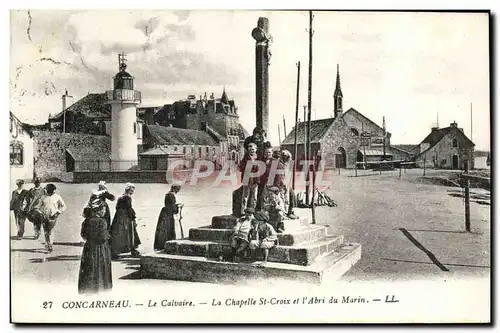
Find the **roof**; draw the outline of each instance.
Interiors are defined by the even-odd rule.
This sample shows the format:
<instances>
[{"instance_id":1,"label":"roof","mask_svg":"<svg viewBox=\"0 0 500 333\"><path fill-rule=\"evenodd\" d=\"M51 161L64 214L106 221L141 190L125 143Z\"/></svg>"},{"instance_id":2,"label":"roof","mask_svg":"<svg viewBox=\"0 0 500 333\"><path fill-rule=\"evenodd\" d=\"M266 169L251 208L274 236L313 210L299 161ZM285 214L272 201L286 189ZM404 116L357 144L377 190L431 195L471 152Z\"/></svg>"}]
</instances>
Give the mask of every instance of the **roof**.
<instances>
[{"instance_id":1,"label":"roof","mask_svg":"<svg viewBox=\"0 0 500 333\"><path fill-rule=\"evenodd\" d=\"M370 119L365 116L358 111L353 108L350 108L349 110L342 114L342 117L349 113L353 113L356 115L361 117L368 122L377 127L381 130L383 130L383 128ZM387 135L391 136L390 135L390 132L386 131Z\"/></svg>"},{"instance_id":2,"label":"roof","mask_svg":"<svg viewBox=\"0 0 500 333\"><path fill-rule=\"evenodd\" d=\"M383 150L375 149L371 148L369 149L359 149L360 152L366 156L384 156ZM392 154L386 151L385 156L392 156Z\"/></svg>"},{"instance_id":3,"label":"roof","mask_svg":"<svg viewBox=\"0 0 500 333\"><path fill-rule=\"evenodd\" d=\"M311 138L310 142L312 143L319 142L325 134L329 127L334 122L334 118L327 118L323 119L311 121L311 128L310 132ZM305 143L305 136L306 122L300 122L297 126L297 143ZM293 128L292 130L287 136L280 144L294 144L295 132Z\"/></svg>"},{"instance_id":4,"label":"roof","mask_svg":"<svg viewBox=\"0 0 500 333\"><path fill-rule=\"evenodd\" d=\"M424 151L420 152L419 156L420 155L431 149L438 143L447 135L453 131L454 131L460 135L464 138L466 142L473 146L474 146L474 143L457 127L453 126L443 128L439 129L433 129L424 139L421 143L425 143L429 144L429 147Z\"/></svg>"},{"instance_id":5,"label":"roof","mask_svg":"<svg viewBox=\"0 0 500 333\"><path fill-rule=\"evenodd\" d=\"M110 151L106 152L95 150L94 146L88 147L80 147L77 149L66 149L66 151L72 156L75 161L110 161Z\"/></svg>"},{"instance_id":6,"label":"roof","mask_svg":"<svg viewBox=\"0 0 500 333\"><path fill-rule=\"evenodd\" d=\"M75 112L81 113L88 117L93 118L111 118L111 105L106 103L106 94L102 93L93 93L89 94L76 102L66 109L66 112ZM52 120L61 120L63 113L62 111L50 118Z\"/></svg>"},{"instance_id":7,"label":"roof","mask_svg":"<svg viewBox=\"0 0 500 333\"><path fill-rule=\"evenodd\" d=\"M148 150L144 152L139 154L141 156L165 156L165 155L177 157L177 156L182 157L185 155L181 153L172 152L170 149L160 148L162 147L156 147L158 148L153 148Z\"/></svg>"},{"instance_id":8,"label":"roof","mask_svg":"<svg viewBox=\"0 0 500 333\"><path fill-rule=\"evenodd\" d=\"M172 127L167 127L155 125L145 125L144 137L156 144L161 145L191 145L214 146L218 146L218 143L207 133L203 131L184 129Z\"/></svg>"},{"instance_id":9,"label":"roof","mask_svg":"<svg viewBox=\"0 0 500 333\"><path fill-rule=\"evenodd\" d=\"M32 131L33 127L31 127L36 125L34 125L30 125L26 124L19 120L20 119L16 116L10 111L10 116L16 120L20 125L30 136L31 137L33 137L33 133ZM41 126L39 125L37 125L37 126Z\"/></svg>"},{"instance_id":10,"label":"roof","mask_svg":"<svg viewBox=\"0 0 500 333\"><path fill-rule=\"evenodd\" d=\"M410 153L414 153L414 151L417 147L418 149L418 145L412 144L395 144L390 147L393 148L400 150L404 152Z\"/></svg>"},{"instance_id":11,"label":"roof","mask_svg":"<svg viewBox=\"0 0 500 333\"><path fill-rule=\"evenodd\" d=\"M239 127L239 134L240 140L244 140L245 139L249 136L250 136L249 132L240 124L242 123L238 123Z\"/></svg>"},{"instance_id":12,"label":"roof","mask_svg":"<svg viewBox=\"0 0 500 333\"><path fill-rule=\"evenodd\" d=\"M226 138L215 130L215 129L208 125L206 125L206 129L208 133L213 135L218 141L222 141L226 140Z\"/></svg>"}]
</instances>

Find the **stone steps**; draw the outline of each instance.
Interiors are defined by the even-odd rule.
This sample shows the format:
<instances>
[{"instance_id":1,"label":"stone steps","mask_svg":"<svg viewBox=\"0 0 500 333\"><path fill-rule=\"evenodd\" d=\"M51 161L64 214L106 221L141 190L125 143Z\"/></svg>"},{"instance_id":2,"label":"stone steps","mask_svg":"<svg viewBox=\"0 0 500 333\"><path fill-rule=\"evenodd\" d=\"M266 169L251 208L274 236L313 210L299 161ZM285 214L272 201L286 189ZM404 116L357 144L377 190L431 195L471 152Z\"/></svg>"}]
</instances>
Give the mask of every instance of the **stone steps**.
<instances>
[{"instance_id":1,"label":"stone steps","mask_svg":"<svg viewBox=\"0 0 500 333\"><path fill-rule=\"evenodd\" d=\"M213 229L233 229L236 224L237 217L230 215L223 215L221 216L213 216L211 225ZM300 218L295 220L288 219L284 220L285 230L287 232L300 229L309 226L309 218Z\"/></svg>"},{"instance_id":2,"label":"stone steps","mask_svg":"<svg viewBox=\"0 0 500 333\"><path fill-rule=\"evenodd\" d=\"M279 245L284 246L289 246L307 243L324 238L326 235L326 227L321 225L311 225L295 230L285 230L285 232L278 235ZM212 241L229 242L230 238L233 233L232 229L216 229L209 226L204 227L190 229L189 234L189 239L193 241Z\"/></svg>"},{"instance_id":3,"label":"stone steps","mask_svg":"<svg viewBox=\"0 0 500 333\"><path fill-rule=\"evenodd\" d=\"M141 278L165 279L198 282L225 283L236 283L269 282L269 279L278 279L292 282L303 282L319 284L325 280L330 281L337 279L347 272L361 257L361 244L343 244L334 251L318 258L312 265L306 266L282 263L270 262L264 267L259 267L255 264L226 262L214 260L198 256L185 256L160 253L145 254L141 256Z\"/></svg>"},{"instance_id":4,"label":"stone steps","mask_svg":"<svg viewBox=\"0 0 500 333\"><path fill-rule=\"evenodd\" d=\"M334 251L343 244L343 236L324 236L323 238L302 244L287 246L279 245L270 250L269 254L268 261L272 262L292 264L306 266L312 264L317 257ZM165 242L165 254L184 256L194 256L210 258L228 257L231 253L231 247L229 242L217 240L197 240L183 239Z\"/></svg>"}]
</instances>

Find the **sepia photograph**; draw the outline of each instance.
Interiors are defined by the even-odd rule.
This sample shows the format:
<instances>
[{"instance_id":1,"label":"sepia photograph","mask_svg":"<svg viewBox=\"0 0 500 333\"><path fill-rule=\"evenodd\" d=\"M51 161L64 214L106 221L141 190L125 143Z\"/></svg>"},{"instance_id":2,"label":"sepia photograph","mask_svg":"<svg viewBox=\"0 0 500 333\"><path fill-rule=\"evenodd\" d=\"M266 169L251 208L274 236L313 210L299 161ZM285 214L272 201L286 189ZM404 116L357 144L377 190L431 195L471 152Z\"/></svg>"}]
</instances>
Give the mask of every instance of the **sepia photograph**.
<instances>
[{"instance_id":1,"label":"sepia photograph","mask_svg":"<svg viewBox=\"0 0 500 333\"><path fill-rule=\"evenodd\" d=\"M426 11L286 10L171 10L105 9L85 10L9 9L9 78L10 322L14 324L97 323L219 323L423 323L491 323L491 126L492 14L487 10Z\"/></svg>"}]
</instances>

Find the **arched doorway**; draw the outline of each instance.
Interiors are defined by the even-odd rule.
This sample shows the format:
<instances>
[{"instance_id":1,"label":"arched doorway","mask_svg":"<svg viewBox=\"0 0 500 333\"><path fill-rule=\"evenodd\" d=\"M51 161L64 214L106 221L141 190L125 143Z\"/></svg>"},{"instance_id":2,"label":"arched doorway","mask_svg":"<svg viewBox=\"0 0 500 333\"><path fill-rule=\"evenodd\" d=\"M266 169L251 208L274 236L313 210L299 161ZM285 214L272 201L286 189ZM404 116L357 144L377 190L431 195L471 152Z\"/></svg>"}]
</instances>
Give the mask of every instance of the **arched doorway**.
<instances>
[{"instance_id":1,"label":"arched doorway","mask_svg":"<svg viewBox=\"0 0 500 333\"><path fill-rule=\"evenodd\" d=\"M346 168L346 152L344 148L340 146L335 154L335 167L338 168Z\"/></svg>"}]
</instances>

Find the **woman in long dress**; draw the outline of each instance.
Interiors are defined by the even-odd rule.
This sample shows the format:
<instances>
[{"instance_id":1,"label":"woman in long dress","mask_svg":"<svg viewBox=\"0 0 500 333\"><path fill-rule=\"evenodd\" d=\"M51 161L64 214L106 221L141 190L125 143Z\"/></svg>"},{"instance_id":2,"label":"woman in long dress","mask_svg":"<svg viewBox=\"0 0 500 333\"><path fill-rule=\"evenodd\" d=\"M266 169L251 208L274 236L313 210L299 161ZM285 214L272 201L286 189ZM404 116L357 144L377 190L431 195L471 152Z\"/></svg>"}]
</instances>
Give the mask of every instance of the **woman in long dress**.
<instances>
[{"instance_id":1,"label":"woman in long dress","mask_svg":"<svg viewBox=\"0 0 500 333\"><path fill-rule=\"evenodd\" d=\"M98 293L98 292L112 289L111 249L109 243L110 236L108 230L107 222L103 218L105 214L106 208L99 199L95 199L90 206L91 211L90 216L86 218L82 224L81 231L81 235L85 242L82 254L78 282L78 290L80 294L87 293Z\"/></svg>"},{"instance_id":2,"label":"woman in long dress","mask_svg":"<svg viewBox=\"0 0 500 333\"><path fill-rule=\"evenodd\" d=\"M179 213L179 208L183 207L183 204L176 202L176 194L181 190L181 186L177 184L173 184L169 192L165 195L164 206L161 211L159 216L156 230L155 234L154 247L155 250L163 250L165 247L165 242L167 241L176 239L175 226L175 220L174 215Z\"/></svg>"},{"instance_id":3,"label":"woman in long dress","mask_svg":"<svg viewBox=\"0 0 500 333\"><path fill-rule=\"evenodd\" d=\"M85 218L87 214L91 214L91 203L96 199L100 199L102 203L106 210L106 211L103 217L107 221L108 231L111 226L111 216L109 206L105 200L115 201L115 196L108 191L105 180L98 183L98 190L92 190L92 193L89 199L88 205L85 207L83 215Z\"/></svg>"},{"instance_id":4,"label":"woman in long dress","mask_svg":"<svg viewBox=\"0 0 500 333\"><path fill-rule=\"evenodd\" d=\"M137 231L136 214L132 206L132 196L135 190L135 186L133 184L127 183L125 187L125 193L117 199L116 210L112 223L110 232L111 236L112 257L116 258L118 254L126 253L130 252L132 256L139 256L140 254L137 248L141 243Z\"/></svg>"}]
</instances>

